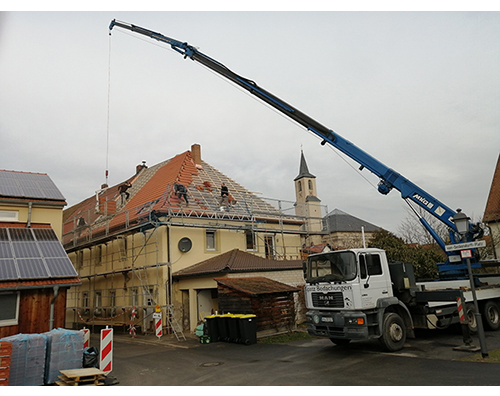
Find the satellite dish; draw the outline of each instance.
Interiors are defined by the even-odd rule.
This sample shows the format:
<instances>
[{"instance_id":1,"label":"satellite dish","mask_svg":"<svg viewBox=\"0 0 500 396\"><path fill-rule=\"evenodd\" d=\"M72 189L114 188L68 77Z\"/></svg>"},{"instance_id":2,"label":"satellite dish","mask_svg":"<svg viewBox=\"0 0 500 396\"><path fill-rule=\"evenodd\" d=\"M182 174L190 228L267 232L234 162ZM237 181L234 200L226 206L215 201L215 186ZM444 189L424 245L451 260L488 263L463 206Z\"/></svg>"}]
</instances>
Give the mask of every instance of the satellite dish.
<instances>
[{"instance_id":1,"label":"satellite dish","mask_svg":"<svg viewBox=\"0 0 500 396\"><path fill-rule=\"evenodd\" d=\"M190 251L192 247L192 242L189 238L185 237L179 241L178 246L179 250L184 253Z\"/></svg>"}]
</instances>

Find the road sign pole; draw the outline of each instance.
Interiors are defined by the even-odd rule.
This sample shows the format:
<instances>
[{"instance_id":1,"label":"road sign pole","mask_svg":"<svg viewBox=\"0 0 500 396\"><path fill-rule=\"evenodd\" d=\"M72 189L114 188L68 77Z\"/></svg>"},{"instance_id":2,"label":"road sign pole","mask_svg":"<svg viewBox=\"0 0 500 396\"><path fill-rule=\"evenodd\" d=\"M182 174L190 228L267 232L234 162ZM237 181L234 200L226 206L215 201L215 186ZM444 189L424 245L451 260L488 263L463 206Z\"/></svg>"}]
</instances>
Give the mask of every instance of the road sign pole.
<instances>
[{"instance_id":1,"label":"road sign pole","mask_svg":"<svg viewBox=\"0 0 500 396\"><path fill-rule=\"evenodd\" d=\"M472 272L471 263L469 258L466 259L468 269L470 284L471 291L472 293L475 311L475 318L476 324L478 328L478 333L481 350L482 358L488 357L488 353L486 343L484 331L482 320L476 293L473 275Z\"/></svg>"}]
</instances>

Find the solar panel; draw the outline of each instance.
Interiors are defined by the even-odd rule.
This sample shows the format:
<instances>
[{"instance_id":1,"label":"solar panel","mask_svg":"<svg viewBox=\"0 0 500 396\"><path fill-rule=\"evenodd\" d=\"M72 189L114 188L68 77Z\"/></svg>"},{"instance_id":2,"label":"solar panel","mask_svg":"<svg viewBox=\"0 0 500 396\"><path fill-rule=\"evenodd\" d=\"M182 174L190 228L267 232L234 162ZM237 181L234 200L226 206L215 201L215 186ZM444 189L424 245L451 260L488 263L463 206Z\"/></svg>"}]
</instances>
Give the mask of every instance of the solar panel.
<instances>
[{"instance_id":1,"label":"solar panel","mask_svg":"<svg viewBox=\"0 0 500 396\"><path fill-rule=\"evenodd\" d=\"M15 279L29 279L59 277L74 277L78 275L59 240L53 230L48 228L44 229L40 228L0 228L0 280Z\"/></svg>"},{"instance_id":2,"label":"solar panel","mask_svg":"<svg viewBox=\"0 0 500 396\"><path fill-rule=\"evenodd\" d=\"M65 200L65 198L47 174L32 173L8 171L0 171L0 195L21 197L28 198L33 198L57 200Z\"/></svg>"}]
</instances>

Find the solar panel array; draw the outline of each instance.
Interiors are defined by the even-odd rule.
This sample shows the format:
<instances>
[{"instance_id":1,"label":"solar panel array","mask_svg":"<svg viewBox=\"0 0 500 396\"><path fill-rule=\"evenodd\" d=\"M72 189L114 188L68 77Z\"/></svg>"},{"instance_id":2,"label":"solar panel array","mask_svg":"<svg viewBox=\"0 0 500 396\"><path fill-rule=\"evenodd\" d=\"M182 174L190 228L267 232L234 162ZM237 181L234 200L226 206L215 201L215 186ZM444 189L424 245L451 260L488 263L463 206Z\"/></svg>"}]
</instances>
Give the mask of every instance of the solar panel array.
<instances>
[{"instance_id":1,"label":"solar panel array","mask_svg":"<svg viewBox=\"0 0 500 396\"><path fill-rule=\"evenodd\" d=\"M65 198L47 174L32 173L8 171L0 171L0 195L6 196L43 199L60 200L65 200Z\"/></svg>"},{"instance_id":2,"label":"solar panel array","mask_svg":"<svg viewBox=\"0 0 500 396\"><path fill-rule=\"evenodd\" d=\"M0 228L0 280L34 279L75 277L78 275L72 263L68 257L61 243L52 229L30 228Z\"/></svg>"}]
</instances>

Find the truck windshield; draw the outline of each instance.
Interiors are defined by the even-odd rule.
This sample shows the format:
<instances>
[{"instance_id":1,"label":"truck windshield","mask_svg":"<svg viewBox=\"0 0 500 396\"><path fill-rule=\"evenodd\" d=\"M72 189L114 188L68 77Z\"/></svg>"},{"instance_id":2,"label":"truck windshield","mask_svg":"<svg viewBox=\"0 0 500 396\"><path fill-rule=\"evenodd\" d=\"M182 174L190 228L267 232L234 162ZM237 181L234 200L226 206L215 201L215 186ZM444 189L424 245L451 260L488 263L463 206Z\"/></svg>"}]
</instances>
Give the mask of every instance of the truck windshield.
<instances>
[{"instance_id":1,"label":"truck windshield","mask_svg":"<svg viewBox=\"0 0 500 396\"><path fill-rule=\"evenodd\" d=\"M335 252L325 253L309 257L309 281L348 281L353 280L356 276L356 260L354 252L347 252Z\"/></svg>"}]
</instances>

